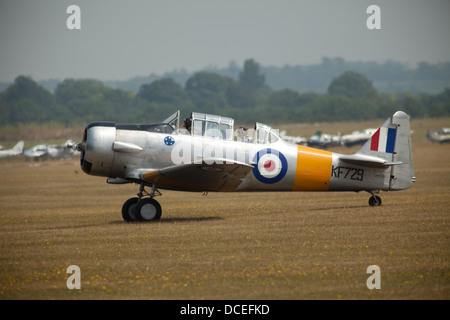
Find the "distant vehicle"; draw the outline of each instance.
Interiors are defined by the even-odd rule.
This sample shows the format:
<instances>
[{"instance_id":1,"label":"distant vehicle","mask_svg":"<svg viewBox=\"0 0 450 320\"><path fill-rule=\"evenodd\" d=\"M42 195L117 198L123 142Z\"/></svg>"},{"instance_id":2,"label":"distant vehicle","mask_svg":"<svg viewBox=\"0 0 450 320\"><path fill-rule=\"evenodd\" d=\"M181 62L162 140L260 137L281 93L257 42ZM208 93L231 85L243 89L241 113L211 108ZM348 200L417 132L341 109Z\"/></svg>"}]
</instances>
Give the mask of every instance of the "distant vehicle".
<instances>
[{"instance_id":1,"label":"distant vehicle","mask_svg":"<svg viewBox=\"0 0 450 320\"><path fill-rule=\"evenodd\" d=\"M435 132L431 132L427 133L427 137L430 141L434 142L445 143L450 143L450 128L443 128L440 130Z\"/></svg>"},{"instance_id":2,"label":"distant vehicle","mask_svg":"<svg viewBox=\"0 0 450 320\"><path fill-rule=\"evenodd\" d=\"M21 154L23 152L24 142L25 141L19 141L13 148L4 150L0 150L0 158L4 158Z\"/></svg>"},{"instance_id":3,"label":"distant vehicle","mask_svg":"<svg viewBox=\"0 0 450 320\"><path fill-rule=\"evenodd\" d=\"M309 138L307 142L307 146L316 148L325 149L329 147L338 146L340 145L340 137L339 135L335 135L325 134L320 131L317 131L313 136Z\"/></svg>"},{"instance_id":4,"label":"distant vehicle","mask_svg":"<svg viewBox=\"0 0 450 320\"><path fill-rule=\"evenodd\" d=\"M355 131L351 134L341 136L341 144L347 147L351 147L351 146L363 144L368 140L369 140L371 136L375 133L377 129L373 129L369 128L362 131Z\"/></svg>"},{"instance_id":5,"label":"distant vehicle","mask_svg":"<svg viewBox=\"0 0 450 320\"><path fill-rule=\"evenodd\" d=\"M67 159L73 157L77 152L77 151L69 149L66 147L68 143L72 143L73 141L69 139L64 143L59 145L55 144L49 145L43 144L37 145L29 149L27 149L23 152L27 161L27 159L31 158L35 161L43 160L47 160L49 158L60 159L64 158Z\"/></svg>"},{"instance_id":6,"label":"distant vehicle","mask_svg":"<svg viewBox=\"0 0 450 320\"><path fill-rule=\"evenodd\" d=\"M160 219L162 211L160 204L154 198L161 194L159 189L200 192L236 192L259 191L271 192L288 191L365 191L371 194L368 205L381 206L381 198L376 195L381 190L386 191L403 190L411 187L415 181L410 135L409 116L402 111L398 111L384 122L364 145L355 154L345 155L289 143L283 140L277 131L262 123L255 123L253 139L243 138L239 141L234 141L233 128L234 120L230 118L193 112L185 122L185 130L181 131L176 124L179 113L160 123L152 124L117 124L113 122L93 122L86 125L82 142L69 144L68 147L81 151L81 168L87 174L106 177L109 184L138 183L140 187L137 197L130 198L122 205L122 216L125 221L155 221ZM150 187L151 191L147 192L144 187Z\"/></svg>"}]
</instances>

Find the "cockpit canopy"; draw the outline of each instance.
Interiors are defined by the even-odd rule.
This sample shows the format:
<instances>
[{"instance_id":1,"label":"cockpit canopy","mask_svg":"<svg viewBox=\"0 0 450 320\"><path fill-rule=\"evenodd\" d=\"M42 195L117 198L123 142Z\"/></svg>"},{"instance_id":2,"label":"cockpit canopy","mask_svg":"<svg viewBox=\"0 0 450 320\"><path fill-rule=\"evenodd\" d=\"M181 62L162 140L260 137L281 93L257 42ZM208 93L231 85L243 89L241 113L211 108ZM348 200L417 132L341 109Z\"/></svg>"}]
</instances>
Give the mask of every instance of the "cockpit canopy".
<instances>
[{"instance_id":1,"label":"cockpit canopy","mask_svg":"<svg viewBox=\"0 0 450 320\"><path fill-rule=\"evenodd\" d=\"M257 122L255 125L255 130L254 134L253 143L264 144L268 144L276 142L281 139L277 131L271 128L270 126L260 123Z\"/></svg>"},{"instance_id":2,"label":"cockpit canopy","mask_svg":"<svg viewBox=\"0 0 450 320\"><path fill-rule=\"evenodd\" d=\"M192 112L191 117L191 133L192 135L208 137L213 138L217 138L223 140L233 140L233 131L234 121L232 118L206 114L196 112Z\"/></svg>"},{"instance_id":3,"label":"cockpit canopy","mask_svg":"<svg viewBox=\"0 0 450 320\"><path fill-rule=\"evenodd\" d=\"M188 134L196 136L201 136L210 138L230 141L234 140L251 143L266 144L274 143L281 139L278 130L274 130L270 126L256 122L253 134L249 134L252 129L249 130L245 127L240 127L234 132L234 119L226 117L195 112L191 112L191 117L184 121L185 134ZM180 112L178 111L166 119L163 123L168 124L174 128L179 128L180 120L179 122ZM178 131L182 132L181 127Z\"/></svg>"}]
</instances>

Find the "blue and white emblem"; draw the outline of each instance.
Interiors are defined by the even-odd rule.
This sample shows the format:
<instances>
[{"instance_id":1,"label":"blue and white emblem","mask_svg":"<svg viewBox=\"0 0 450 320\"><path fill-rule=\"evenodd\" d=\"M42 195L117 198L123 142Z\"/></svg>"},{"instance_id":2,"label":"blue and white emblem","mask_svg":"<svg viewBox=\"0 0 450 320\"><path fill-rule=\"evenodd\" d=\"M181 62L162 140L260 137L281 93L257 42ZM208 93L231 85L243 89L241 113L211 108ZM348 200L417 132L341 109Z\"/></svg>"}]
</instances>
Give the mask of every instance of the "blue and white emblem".
<instances>
[{"instance_id":1,"label":"blue and white emblem","mask_svg":"<svg viewBox=\"0 0 450 320\"><path fill-rule=\"evenodd\" d=\"M274 149L267 148L259 151L254 157L253 161L256 165L253 169L253 173L256 179L265 184L270 184L278 182L283 179L287 172L288 164L285 156L280 152Z\"/></svg>"},{"instance_id":2,"label":"blue and white emblem","mask_svg":"<svg viewBox=\"0 0 450 320\"><path fill-rule=\"evenodd\" d=\"M169 136L168 136L164 138L164 142L167 146L171 146L175 143L175 139L173 137Z\"/></svg>"}]
</instances>

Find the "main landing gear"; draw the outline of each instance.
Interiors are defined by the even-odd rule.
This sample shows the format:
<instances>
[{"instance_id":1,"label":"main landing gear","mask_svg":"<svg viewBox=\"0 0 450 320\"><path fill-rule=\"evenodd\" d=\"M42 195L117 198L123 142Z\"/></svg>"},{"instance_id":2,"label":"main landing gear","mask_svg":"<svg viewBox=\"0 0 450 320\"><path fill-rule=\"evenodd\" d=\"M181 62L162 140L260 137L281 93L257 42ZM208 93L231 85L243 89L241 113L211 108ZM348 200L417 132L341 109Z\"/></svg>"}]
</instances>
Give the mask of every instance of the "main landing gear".
<instances>
[{"instance_id":1,"label":"main landing gear","mask_svg":"<svg viewBox=\"0 0 450 320\"><path fill-rule=\"evenodd\" d=\"M149 194L145 189L144 184L141 184L139 192L138 197L134 197L129 199L123 204L122 209L122 216L124 220L128 222L139 221L156 221L160 219L162 211L160 204L154 198L154 197L162 194L156 189L156 184L152 184L152 189Z\"/></svg>"},{"instance_id":2,"label":"main landing gear","mask_svg":"<svg viewBox=\"0 0 450 320\"><path fill-rule=\"evenodd\" d=\"M378 196L374 194L380 192L378 191L369 191L372 195L369 199L369 205L372 206L381 206L382 202L381 198Z\"/></svg>"}]
</instances>

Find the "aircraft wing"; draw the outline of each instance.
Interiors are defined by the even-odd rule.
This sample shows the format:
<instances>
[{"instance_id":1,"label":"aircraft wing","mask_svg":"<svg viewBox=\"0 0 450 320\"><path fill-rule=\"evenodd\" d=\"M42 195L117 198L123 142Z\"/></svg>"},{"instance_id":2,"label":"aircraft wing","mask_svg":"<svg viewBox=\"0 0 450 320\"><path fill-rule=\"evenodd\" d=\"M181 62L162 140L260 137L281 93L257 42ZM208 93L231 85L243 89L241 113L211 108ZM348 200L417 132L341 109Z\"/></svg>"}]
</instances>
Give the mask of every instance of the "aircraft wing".
<instances>
[{"instance_id":1,"label":"aircraft wing","mask_svg":"<svg viewBox=\"0 0 450 320\"><path fill-rule=\"evenodd\" d=\"M162 188L182 190L193 191L234 191L241 183L244 178L253 168L254 166L234 161L221 160L221 161L216 160L205 160L200 163L181 164L160 169L144 171L139 174L141 179L151 183L155 183Z\"/></svg>"}]
</instances>

